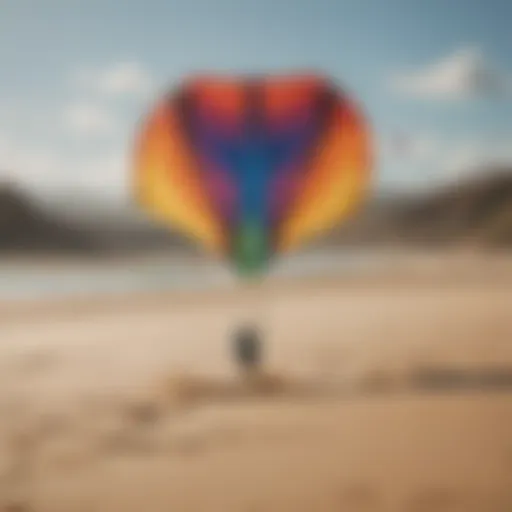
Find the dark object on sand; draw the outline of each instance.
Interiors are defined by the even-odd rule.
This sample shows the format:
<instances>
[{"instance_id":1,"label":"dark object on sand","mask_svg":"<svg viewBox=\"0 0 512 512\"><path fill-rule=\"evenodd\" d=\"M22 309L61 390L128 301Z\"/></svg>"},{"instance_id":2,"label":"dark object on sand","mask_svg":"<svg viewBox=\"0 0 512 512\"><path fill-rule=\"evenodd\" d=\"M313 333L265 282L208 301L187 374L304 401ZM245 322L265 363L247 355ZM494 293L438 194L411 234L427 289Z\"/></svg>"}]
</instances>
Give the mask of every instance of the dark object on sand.
<instances>
[{"instance_id":1,"label":"dark object on sand","mask_svg":"<svg viewBox=\"0 0 512 512\"><path fill-rule=\"evenodd\" d=\"M238 329L234 334L233 343L234 354L236 362L243 370L248 371L257 369L261 365L262 355L262 342L259 331L255 326L247 325Z\"/></svg>"},{"instance_id":2,"label":"dark object on sand","mask_svg":"<svg viewBox=\"0 0 512 512\"><path fill-rule=\"evenodd\" d=\"M512 387L512 367L495 365L490 367L470 368L462 369L454 367L430 367L420 368L411 375L410 380L411 386L419 390L462 390L466 389L479 390L510 390Z\"/></svg>"}]
</instances>

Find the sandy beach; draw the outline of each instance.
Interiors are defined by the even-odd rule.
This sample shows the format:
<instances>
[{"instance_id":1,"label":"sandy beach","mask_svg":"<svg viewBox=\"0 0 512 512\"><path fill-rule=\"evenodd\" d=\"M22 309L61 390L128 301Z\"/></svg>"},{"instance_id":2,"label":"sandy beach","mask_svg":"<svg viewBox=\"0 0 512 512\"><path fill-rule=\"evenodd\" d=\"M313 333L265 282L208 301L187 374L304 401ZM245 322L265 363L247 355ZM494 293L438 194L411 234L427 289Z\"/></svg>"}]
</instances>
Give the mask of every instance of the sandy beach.
<instances>
[{"instance_id":1,"label":"sandy beach","mask_svg":"<svg viewBox=\"0 0 512 512\"><path fill-rule=\"evenodd\" d=\"M469 369L481 366L512 365L512 275L510 262L502 261L499 266L459 264L435 266L423 271L354 278L313 279L299 282L275 281L259 288L196 293L146 293L109 297L0 304L0 411L0 510L50 512L203 511L207 512L466 511L509 512L512 508L512 391L500 390L419 393L405 387L408 374L423 365L447 365ZM248 318L258 319L267 334L267 374L253 384L241 384L227 350L231 329Z\"/></svg>"}]
</instances>

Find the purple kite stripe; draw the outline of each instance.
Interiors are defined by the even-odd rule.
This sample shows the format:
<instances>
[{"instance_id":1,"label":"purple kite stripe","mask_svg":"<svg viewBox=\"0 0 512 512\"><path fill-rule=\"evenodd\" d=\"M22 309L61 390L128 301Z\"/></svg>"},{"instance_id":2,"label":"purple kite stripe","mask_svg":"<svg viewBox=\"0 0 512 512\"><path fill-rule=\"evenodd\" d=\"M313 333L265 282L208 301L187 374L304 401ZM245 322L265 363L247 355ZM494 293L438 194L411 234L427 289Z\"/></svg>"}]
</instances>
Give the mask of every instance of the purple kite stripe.
<instances>
[{"instance_id":1,"label":"purple kite stripe","mask_svg":"<svg viewBox=\"0 0 512 512\"><path fill-rule=\"evenodd\" d=\"M302 175L302 169L300 165L293 163L279 173L271 184L269 192L270 198L270 214L272 222L279 222L286 214L288 209L291 205L298 192Z\"/></svg>"},{"instance_id":2,"label":"purple kite stripe","mask_svg":"<svg viewBox=\"0 0 512 512\"><path fill-rule=\"evenodd\" d=\"M230 178L227 172L219 168L202 157L201 166L202 172L205 180L208 196L212 198L216 210L223 220L228 222L232 220L236 213L235 209L237 193L235 185Z\"/></svg>"}]
</instances>

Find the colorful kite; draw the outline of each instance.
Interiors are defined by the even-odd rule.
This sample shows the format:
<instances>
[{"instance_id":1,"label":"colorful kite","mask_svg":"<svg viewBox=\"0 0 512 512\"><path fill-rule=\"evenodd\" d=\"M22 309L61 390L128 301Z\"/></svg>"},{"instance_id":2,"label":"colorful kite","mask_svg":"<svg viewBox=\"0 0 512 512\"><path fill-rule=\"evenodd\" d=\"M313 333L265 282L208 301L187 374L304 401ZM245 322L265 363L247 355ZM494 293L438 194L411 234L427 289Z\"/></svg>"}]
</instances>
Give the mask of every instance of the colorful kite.
<instances>
[{"instance_id":1,"label":"colorful kite","mask_svg":"<svg viewBox=\"0 0 512 512\"><path fill-rule=\"evenodd\" d=\"M143 125L137 142L135 169L135 189L137 202L162 222L196 239L213 252L229 259L242 275L263 273L274 256L294 248L340 223L357 207L368 188L372 163L369 132L361 112L347 96L322 77L301 75L285 77L197 77L186 82L159 103Z\"/></svg>"}]
</instances>

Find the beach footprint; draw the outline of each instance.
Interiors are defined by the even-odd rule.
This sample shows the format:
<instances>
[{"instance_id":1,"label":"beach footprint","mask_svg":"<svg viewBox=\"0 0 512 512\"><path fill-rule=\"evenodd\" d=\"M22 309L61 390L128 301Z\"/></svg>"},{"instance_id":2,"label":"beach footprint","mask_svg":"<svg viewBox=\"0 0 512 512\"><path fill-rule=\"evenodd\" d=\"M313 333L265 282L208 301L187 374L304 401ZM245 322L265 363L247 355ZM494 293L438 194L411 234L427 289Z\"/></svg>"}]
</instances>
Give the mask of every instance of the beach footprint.
<instances>
[{"instance_id":1,"label":"beach footprint","mask_svg":"<svg viewBox=\"0 0 512 512\"><path fill-rule=\"evenodd\" d=\"M29 504L22 501L11 501L4 504L0 504L0 512L33 512L34 508L29 505Z\"/></svg>"},{"instance_id":2,"label":"beach footprint","mask_svg":"<svg viewBox=\"0 0 512 512\"><path fill-rule=\"evenodd\" d=\"M382 509L382 505L378 491L372 485L365 483L355 483L343 487L341 492L340 501L340 511L355 512L375 512Z\"/></svg>"},{"instance_id":3,"label":"beach footprint","mask_svg":"<svg viewBox=\"0 0 512 512\"><path fill-rule=\"evenodd\" d=\"M482 493L478 498L478 502L479 510L484 510L487 512L512 512L512 488L506 487L505 486L501 489L496 489L491 492Z\"/></svg>"},{"instance_id":4,"label":"beach footprint","mask_svg":"<svg viewBox=\"0 0 512 512\"><path fill-rule=\"evenodd\" d=\"M405 512L468 512L468 504L461 494L455 490L447 487L427 487L419 490L410 497L405 508Z\"/></svg>"}]
</instances>

